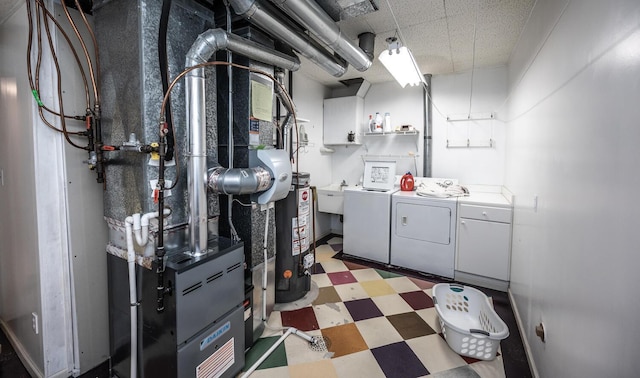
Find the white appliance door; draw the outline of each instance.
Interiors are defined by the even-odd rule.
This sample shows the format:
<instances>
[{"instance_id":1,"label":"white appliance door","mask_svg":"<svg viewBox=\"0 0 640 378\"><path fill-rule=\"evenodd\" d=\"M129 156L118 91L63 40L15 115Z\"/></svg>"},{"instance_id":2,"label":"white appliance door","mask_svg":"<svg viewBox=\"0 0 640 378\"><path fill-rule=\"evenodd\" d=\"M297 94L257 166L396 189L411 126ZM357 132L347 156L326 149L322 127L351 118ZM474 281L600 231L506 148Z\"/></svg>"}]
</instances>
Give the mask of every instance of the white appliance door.
<instances>
[{"instance_id":1,"label":"white appliance door","mask_svg":"<svg viewBox=\"0 0 640 378\"><path fill-rule=\"evenodd\" d=\"M390 217L391 197L390 193L361 190L345 190L344 199L343 249L344 253L350 255L387 264L389 263L390 236Z\"/></svg>"},{"instance_id":2,"label":"white appliance door","mask_svg":"<svg viewBox=\"0 0 640 378\"><path fill-rule=\"evenodd\" d=\"M445 277L453 278L454 272L455 248L455 214L451 204L441 205L413 199L405 200L400 197L394 196L392 214L392 228L390 262L393 265Z\"/></svg>"},{"instance_id":3,"label":"white appliance door","mask_svg":"<svg viewBox=\"0 0 640 378\"><path fill-rule=\"evenodd\" d=\"M451 231L450 227L451 211L448 207L440 207L429 205L421 205L409 203L398 203L396 210L396 234L401 237L432 242L447 245L451 243Z\"/></svg>"}]
</instances>

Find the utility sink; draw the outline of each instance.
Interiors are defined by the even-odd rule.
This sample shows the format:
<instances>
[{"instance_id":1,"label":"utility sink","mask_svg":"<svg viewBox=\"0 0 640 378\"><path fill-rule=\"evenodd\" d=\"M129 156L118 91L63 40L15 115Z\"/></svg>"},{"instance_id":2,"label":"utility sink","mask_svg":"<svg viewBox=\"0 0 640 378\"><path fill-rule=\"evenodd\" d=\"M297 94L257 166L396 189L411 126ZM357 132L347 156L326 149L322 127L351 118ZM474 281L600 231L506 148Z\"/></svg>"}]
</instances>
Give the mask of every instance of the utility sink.
<instances>
[{"instance_id":1,"label":"utility sink","mask_svg":"<svg viewBox=\"0 0 640 378\"><path fill-rule=\"evenodd\" d=\"M346 186L338 183L336 183L328 186L317 189L318 197L318 211L328 213L339 214L343 214L343 204L344 202L343 191Z\"/></svg>"}]
</instances>

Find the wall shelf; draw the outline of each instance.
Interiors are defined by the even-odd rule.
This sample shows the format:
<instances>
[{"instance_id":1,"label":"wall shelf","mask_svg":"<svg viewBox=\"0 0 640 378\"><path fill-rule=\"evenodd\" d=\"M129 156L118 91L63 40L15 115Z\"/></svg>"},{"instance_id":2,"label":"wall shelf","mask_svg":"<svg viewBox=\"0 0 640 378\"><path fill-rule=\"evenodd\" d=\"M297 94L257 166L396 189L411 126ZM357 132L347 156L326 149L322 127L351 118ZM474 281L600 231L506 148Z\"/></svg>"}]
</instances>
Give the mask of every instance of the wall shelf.
<instances>
[{"instance_id":1,"label":"wall shelf","mask_svg":"<svg viewBox=\"0 0 640 378\"><path fill-rule=\"evenodd\" d=\"M491 120L495 118L493 111L489 113L481 113L467 114L463 114L447 115L447 122L472 121L487 120Z\"/></svg>"},{"instance_id":2,"label":"wall shelf","mask_svg":"<svg viewBox=\"0 0 640 378\"><path fill-rule=\"evenodd\" d=\"M412 130L410 131L401 131L381 132L364 132L363 135L366 136L379 136L400 135L418 135L418 131L416 130Z\"/></svg>"},{"instance_id":3,"label":"wall shelf","mask_svg":"<svg viewBox=\"0 0 640 378\"><path fill-rule=\"evenodd\" d=\"M493 138L488 140L481 143L473 143L469 138L465 141L455 141L447 140L446 148L493 148L494 144Z\"/></svg>"}]
</instances>

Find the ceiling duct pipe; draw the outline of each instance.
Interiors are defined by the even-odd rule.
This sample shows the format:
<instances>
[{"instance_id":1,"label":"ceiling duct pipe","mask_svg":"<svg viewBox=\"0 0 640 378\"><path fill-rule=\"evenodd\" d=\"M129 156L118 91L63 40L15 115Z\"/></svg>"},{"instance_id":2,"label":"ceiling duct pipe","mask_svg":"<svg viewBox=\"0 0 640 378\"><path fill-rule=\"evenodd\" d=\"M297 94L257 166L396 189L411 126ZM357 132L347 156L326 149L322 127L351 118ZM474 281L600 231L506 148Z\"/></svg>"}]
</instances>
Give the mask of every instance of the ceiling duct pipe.
<instances>
[{"instance_id":1,"label":"ceiling duct pipe","mask_svg":"<svg viewBox=\"0 0 640 378\"><path fill-rule=\"evenodd\" d=\"M207 226L206 167L206 132L205 109L205 71L203 66L187 73L185 80L187 126L189 149L188 191L189 197L189 241L190 253L195 256L206 254L208 237ZM293 71L298 70L300 65L298 58L287 55L268 48L262 45L228 33L221 29L212 29L200 34L186 55L185 67L190 67L207 62L216 51L226 49L254 60Z\"/></svg>"},{"instance_id":2,"label":"ceiling duct pipe","mask_svg":"<svg viewBox=\"0 0 640 378\"><path fill-rule=\"evenodd\" d=\"M302 22L303 26L318 37L323 42L355 68L359 71L363 72L371 67L372 61L367 54L343 35L340 29L330 16L314 2L309 0L270 0L286 12L291 17Z\"/></svg>"},{"instance_id":3,"label":"ceiling duct pipe","mask_svg":"<svg viewBox=\"0 0 640 378\"><path fill-rule=\"evenodd\" d=\"M365 52L369 59L373 61L374 57L375 34L370 32L365 32L358 35L359 46L361 50Z\"/></svg>"},{"instance_id":4,"label":"ceiling duct pipe","mask_svg":"<svg viewBox=\"0 0 640 378\"><path fill-rule=\"evenodd\" d=\"M260 3L256 0L229 0L236 13L250 21L253 24L261 28L272 36L288 44L296 51L319 66L334 77L341 77L347 72L347 63L343 60L334 56L307 35L293 26L283 16L279 15L277 10L272 6Z\"/></svg>"}]
</instances>

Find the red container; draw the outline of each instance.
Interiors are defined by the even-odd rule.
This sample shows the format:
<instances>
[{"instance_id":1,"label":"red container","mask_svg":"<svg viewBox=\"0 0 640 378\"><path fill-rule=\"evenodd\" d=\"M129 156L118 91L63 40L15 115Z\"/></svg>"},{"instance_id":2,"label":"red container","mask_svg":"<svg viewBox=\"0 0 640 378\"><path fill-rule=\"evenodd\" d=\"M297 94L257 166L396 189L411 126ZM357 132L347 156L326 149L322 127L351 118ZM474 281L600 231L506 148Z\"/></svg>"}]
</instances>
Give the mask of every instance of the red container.
<instances>
[{"instance_id":1,"label":"red container","mask_svg":"<svg viewBox=\"0 0 640 378\"><path fill-rule=\"evenodd\" d=\"M401 191L413 191L414 187L414 179L411 173L407 172L401 179L400 181L400 185Z\"/></svg>"}]
</instances>

